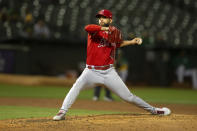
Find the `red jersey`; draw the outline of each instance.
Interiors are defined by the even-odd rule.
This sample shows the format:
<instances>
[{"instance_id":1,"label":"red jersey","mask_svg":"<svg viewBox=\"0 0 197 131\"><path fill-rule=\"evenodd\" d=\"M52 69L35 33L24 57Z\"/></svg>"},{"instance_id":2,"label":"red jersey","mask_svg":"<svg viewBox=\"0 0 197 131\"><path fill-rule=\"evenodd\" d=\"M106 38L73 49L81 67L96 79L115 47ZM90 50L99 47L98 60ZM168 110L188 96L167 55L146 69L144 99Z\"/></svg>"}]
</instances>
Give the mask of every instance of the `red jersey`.
<instances>
[{"instance_id":1,"label":"red jersey","mask_svg":"<svg viewBox=\"0 0 197 131\"><path fill-rule=\"evenodd\" d=\"M86 63L87 65L102 66L112 64L114 63L115 56L115 52L116 48L120 47L120 43L113 44L108 42L108 31L103 31L101 30L101 26L91 24L93 25L87 25L85 28L85 29L88 33L87 48L87 56Z\"/></svg>"}]
</instances>

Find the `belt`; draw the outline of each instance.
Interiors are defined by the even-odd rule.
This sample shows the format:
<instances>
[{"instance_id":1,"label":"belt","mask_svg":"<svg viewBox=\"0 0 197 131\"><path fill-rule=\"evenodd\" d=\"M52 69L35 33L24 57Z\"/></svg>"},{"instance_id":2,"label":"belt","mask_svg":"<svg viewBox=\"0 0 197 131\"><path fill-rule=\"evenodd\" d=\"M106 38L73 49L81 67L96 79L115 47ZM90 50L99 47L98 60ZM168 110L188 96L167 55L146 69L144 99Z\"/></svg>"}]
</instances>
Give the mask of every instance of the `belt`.
<instances>
[{"instance_id":1,"label":"belt","mask_svg":"<svg viewBox=\"0 0 197 131\"><path fill-rule=\"evenodd\" d=\"M109 65L101 66L95 66L87 65L88 70L89 69L102 70L106 70L112 67L113 67L113 65Z\"/></svg>"}]
</instances>

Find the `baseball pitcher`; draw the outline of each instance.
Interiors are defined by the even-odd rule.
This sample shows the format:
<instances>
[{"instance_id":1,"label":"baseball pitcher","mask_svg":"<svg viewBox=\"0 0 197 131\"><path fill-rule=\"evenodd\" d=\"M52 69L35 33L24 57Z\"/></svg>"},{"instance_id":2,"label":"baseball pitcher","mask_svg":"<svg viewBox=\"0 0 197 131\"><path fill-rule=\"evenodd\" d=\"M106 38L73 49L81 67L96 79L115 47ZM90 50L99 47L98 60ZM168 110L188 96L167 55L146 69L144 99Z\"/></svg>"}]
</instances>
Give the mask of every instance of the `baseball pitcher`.
<instances>
[{"instance_id":1,"label":"baseball pitcher","mask_svg":"<svg viewBox=\"0 0 197 131\"><path fill-rule=\"evenodd\" d=\"M80 76L73 85L63 102L62 106L59 111L57 115L53 117L53 120L61 120L65 119L66 113L76 99L81 90L84 89L96 87L98 85L103 85L109 89L125 101L129 103L134 104L139 107L153 114L164 115L168 115L172 112L166 107L161 108L157 108L150 105L140 98L131 93L130 91L121 79L117 73L113 65L115 60L115 53L116 49L125 46L137 44L139 45L143 43L141 38L135 38L132 40L128 40L126 41L122 39L121 33L116 27L112 26L112 13L108 10L104 9L104 10L99 11L96 17L99 21L98 25L91 24L86 26L84 30L88 32L87 51L86 67Z\"/></svg>"}]
</instances>

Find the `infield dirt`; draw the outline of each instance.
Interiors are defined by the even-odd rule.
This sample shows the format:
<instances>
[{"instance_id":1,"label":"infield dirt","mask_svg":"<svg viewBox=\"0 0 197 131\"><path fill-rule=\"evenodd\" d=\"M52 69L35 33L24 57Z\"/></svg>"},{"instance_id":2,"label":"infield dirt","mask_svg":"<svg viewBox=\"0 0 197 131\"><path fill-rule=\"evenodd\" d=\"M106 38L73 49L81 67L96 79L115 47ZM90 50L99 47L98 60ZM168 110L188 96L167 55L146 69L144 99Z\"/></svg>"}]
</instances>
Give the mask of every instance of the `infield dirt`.
<instances>
[{"instance_id":1,"label":"infield dirt","mask_svg":"<svg viewBox=\"0 0 197 131\"><path fill-rule=\"evenodd\" d=\"M0 131L41 131L46 130L52 131L57 130L57 131L61 130L70 131L113 131L134 131L132 130L139 131L197 131L197 105L186 105L172 104L164 105L160 104L160 105L153 104L160 107L165 106L169 107L172 111L172 114L169 116L158 116L152 115L134 106L124 102L110 102L100 101L96 102L89 100L77 100L71 109L79 109L102 110L116 111L125 112L129 113L114 114L110 115L100 115L78 116L67 116L66 120L60 121L52 121L52 118L38 118L20 119L4 120L0 120ZM0 105L10 105L25 106L48 107L55 107L59 108L63 100L61 99L34 99L28 98L30 99L16 98L0 98Z\"/></svg>"}]
</instances>

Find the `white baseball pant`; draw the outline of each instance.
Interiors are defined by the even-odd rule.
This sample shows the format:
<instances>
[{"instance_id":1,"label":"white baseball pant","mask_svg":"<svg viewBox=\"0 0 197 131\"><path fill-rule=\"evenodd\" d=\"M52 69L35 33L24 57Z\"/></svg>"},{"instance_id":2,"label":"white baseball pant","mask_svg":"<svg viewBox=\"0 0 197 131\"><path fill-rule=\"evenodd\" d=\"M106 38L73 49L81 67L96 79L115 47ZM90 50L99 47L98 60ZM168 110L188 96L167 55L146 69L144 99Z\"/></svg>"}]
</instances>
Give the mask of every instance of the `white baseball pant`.
<instances>
[{"instance_id":1,"label":"white baseball pant","mask_svg":"<svg viewBox=\"0 0 197 131\"><path fill-rule=\"evenodd\" d=\"M82 89L86 89L95 87L98 85L103 85L113 92L125 101L129 103L134 104L141 108L145 109L147 111L152 112L154 111L154 107L153 107L144 101L140 98L132 94L130 91L121 79L115 70L114 67L112 67L106 70L98 70L85 68L81 75L80 76L73 85L73 86L70 90L65 98L61 108L61 110L65 110L67 112L76 99L78 95Z\"/></svg>"},{"instance_id":2,"label":"white baseball pant","mask_svg":"<svg viewBox=\"0 0 197 131\"><path fill-rule=\"evenodd\" d=\"M179 83L183 83L184 81L184 77L187 76L191 77L193 89L197 89L197 70L195 69L186 69L184 65L181 65L177 67L176 73L177 75L177 79Z\"/></svg>"}]
</instances>

